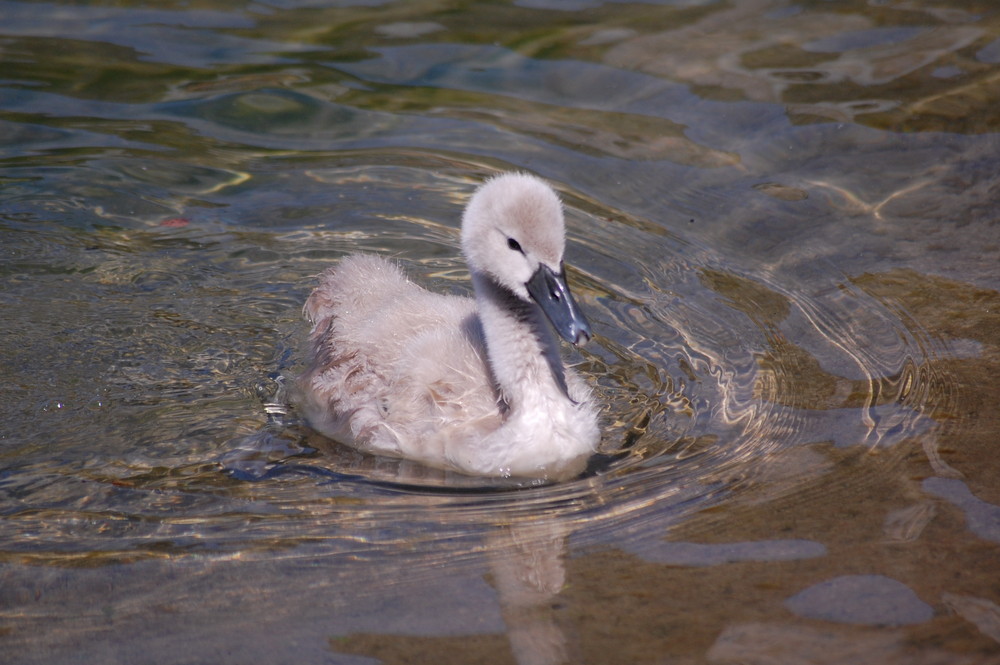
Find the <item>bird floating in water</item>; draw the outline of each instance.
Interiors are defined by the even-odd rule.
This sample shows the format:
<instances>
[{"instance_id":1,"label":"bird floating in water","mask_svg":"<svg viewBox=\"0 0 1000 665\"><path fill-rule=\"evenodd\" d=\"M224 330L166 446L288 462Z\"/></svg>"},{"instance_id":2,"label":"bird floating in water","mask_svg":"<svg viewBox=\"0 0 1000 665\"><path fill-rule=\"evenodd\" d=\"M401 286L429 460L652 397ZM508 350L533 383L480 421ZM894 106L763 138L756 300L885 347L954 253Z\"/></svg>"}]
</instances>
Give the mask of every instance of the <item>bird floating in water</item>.
<instances>
[{"instance_id":1,"label":"bird floating in water","mask_svg":"<svg viewBox=\"0 0 1000 665\"><path fill-rule=\"evenodd\" d=\"M563 365L554 331L576 346L588 342L591 328L570 292L564 270L565 226L561 201L544 181L526 174L507 173L488 180L474 193L463 214L461 240L476 299L431 293L409 281L396 264L375 255L351 255L323 273L303 309L312 325L310 366L297 380L299 406L311 426L322 434L366 452L418 461L427 465L475 475L559 479L582 472L600 437L596 409L583 378Z\"/></svg>"}]
</instances>

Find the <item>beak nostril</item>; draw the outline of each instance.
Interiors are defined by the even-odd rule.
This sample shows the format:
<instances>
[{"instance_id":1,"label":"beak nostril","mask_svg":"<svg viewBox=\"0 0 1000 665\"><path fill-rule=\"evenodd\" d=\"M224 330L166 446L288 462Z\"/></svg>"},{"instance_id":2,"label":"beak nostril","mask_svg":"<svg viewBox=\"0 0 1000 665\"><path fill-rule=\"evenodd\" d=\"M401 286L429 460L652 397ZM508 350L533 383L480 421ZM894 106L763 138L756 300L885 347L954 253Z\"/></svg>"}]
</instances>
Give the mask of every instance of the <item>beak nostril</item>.
<instances>
[{"instance_id":1,"label":"beak nostril","mask_svg":"<svg viewBox=\"0 0 1000 665\"><path fill-rule=\"evenodd\" d=\"M585 344L590 338L589 324L576 303L566 283L564 271L556 272L542 263L525 285L531 297L542 310L559 335L565 340L578 346Z\"/></svg>"}]
</instances>

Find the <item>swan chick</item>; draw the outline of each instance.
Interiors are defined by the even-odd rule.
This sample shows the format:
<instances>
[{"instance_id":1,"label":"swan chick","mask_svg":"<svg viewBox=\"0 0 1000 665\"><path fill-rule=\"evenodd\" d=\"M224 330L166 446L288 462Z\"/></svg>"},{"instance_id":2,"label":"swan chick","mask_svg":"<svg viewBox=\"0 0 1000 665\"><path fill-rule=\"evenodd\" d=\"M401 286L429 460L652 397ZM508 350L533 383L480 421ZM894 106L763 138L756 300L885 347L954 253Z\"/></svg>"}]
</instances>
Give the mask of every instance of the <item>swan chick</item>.
<instances>
[{"instance_id":1,"label":"swan chick","mask_svg":"<svg viewBox=\"0 0 1000 665\"><path fill-rule=\"evenodd\" d=\"M601 436L590 389L579 375L563 364L556 334L574 345L586 344L591 334L589 323L569 290L564 269L565 227L561 201L545 182L528 174L506 173L486 181L471 198L463 214L461 240L476 298L431 293L408 280L396 264L375 255L354 254L322 273L303 310L311 324L309 367L296 379L297 404L311 427L328 437L370 453L419 461L430 466L474 475L558 479L580 474Z\"/></svg>"}]
</instances>

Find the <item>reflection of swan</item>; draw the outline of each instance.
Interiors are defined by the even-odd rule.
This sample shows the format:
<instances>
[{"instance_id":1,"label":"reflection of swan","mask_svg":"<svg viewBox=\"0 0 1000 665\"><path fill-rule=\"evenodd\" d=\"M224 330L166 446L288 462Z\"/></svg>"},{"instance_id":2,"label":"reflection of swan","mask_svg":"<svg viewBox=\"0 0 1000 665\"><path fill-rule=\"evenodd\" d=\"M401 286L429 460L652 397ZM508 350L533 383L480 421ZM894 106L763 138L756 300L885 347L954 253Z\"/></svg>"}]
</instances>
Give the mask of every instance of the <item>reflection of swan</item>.
<instances>
[{"instance_id":1,"label":"reflection of swan","mask_svg":"<svg viewBox=\"0 0 1000 665\"><path fill-rule=\"evenodd\" d=\"M472 276L476 300L430 293L409 282L396 265L375 256L353 255L322 274L304 309L313 326L311 367L298 379L301 406L311 425L324 434L370 452L413 459L435 466L476 474L533 477L564 477L580 472L600 436L588 388L574 372L563 367L556 340L545 318L566 340L579 345L589 340L589 326L567 288L562 262L565 243L563 211L555 193L539 179L527 175L505 174L488 181L474 194L463 215L462 245Z\"/></svg>"},{"instance_id":2,"label":"reflection of swan","mask_svg":"<svg viewBox=\"0 0 1000 665\"><path fill-rule=\"evenodd\" d=\"M566 637L559 625L553 606L554 599L564 586L566 574L563 558L565 552L566 526L555 520L546 518L538 521L514 521L509 526L497 528L489 537L490 568L506 625L511 649L519 665L557 665L573 661L570 656Z\"/></svg>"}]
</instances>

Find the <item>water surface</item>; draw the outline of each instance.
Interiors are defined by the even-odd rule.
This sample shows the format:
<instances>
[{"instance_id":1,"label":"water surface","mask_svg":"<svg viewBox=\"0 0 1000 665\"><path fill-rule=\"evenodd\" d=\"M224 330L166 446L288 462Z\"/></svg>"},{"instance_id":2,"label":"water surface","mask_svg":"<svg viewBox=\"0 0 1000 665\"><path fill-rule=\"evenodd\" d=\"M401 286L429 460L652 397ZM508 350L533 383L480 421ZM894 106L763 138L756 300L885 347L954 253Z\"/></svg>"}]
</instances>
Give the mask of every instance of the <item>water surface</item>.
<instances>
[{"instance_id":1,"label":"water surface","mask_svg":"<svg viewBox=\"0 0 1000 665\"><path fill-rule=\"evenodd\" d=\"M990 2L603 2L599 0L456 4L294 1L95 3L0 2L0 284L0 370L0 643L11 662L512 663L988 663L1000 659L1000 463L995 452L1000 394L1000 117L1000 15ZM595 329L593 343L568 355L603 403L601 449L584 476L558 485L471 478L357 453L311 433L288 403L284 385L302 368L306 327L299 314L316 274L352 251L393 255L417 282L442 292L471 293L457 238L461 208L484 177L513 168L546 177L567 203L569 278Z\"/></svg>"}]
</instances>

